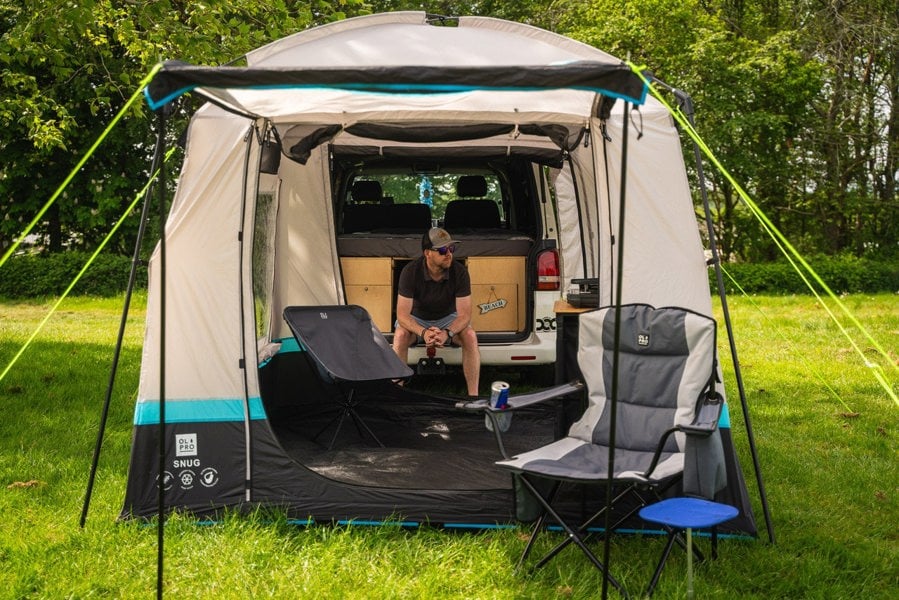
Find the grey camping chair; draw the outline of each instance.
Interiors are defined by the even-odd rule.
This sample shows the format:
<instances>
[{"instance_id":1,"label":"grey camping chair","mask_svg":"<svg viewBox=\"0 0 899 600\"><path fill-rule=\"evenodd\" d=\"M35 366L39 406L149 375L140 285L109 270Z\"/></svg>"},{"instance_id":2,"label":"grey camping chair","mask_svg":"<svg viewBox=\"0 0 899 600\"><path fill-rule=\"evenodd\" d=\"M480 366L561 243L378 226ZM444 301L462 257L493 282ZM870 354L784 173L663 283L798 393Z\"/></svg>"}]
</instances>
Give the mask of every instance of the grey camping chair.
<instances>
[{"instance_id":1,"label":"grey camping chair","mask_svg":"<svg viewBox=\"0 0 899 600\"><path fill-rule=\"evenodd\" d=\"M354 305L338 305L334 306L292 306L285 308L283 316L300 346L308 355L325 381L333 384L338 390L333 396L339 407L338 415L317 434L316 438L336 422L336 427L328 448L332 448L346 419L352 419L361 436L364 430L379 446L384 446L371 429L362 419L357 410L360 400L357 391L372 384L408 379L413 374L412 369L397 357L364 308Z\"/></svg>"},{"instance_id":2,"label":"grey camping chair","mask_svg":"<svg viewBox=\"0 0 899 600\"><path fill-rule=\"evenodd\" d=\"M710 318L681 308L656 308L641 304L620 306L619 336L616 344L616 307L608 307L580 315L578 361L588 392L586 413L570 427L568 435L543 447L498 461L497 465L512 472L543 509L517 566L522 567L548 517L557 522L569 535L532 568L540 568L572 541L619 591L624 591L586 544L587 531L605 512L605 506L579 525L569 525L553 505L562 483L587 484L614 483L612 532L646 504L640 491L652 490L658 498L669 486L683 480L687 489L709 496L724 486L723 453L717 426L724 399L716 391L716 322ZM612 403L616 403L614 465L610 472ZM637 502L622 515L616 506ZM617 382L614 370L617 361Z\"/></svg>"}]
</instances>

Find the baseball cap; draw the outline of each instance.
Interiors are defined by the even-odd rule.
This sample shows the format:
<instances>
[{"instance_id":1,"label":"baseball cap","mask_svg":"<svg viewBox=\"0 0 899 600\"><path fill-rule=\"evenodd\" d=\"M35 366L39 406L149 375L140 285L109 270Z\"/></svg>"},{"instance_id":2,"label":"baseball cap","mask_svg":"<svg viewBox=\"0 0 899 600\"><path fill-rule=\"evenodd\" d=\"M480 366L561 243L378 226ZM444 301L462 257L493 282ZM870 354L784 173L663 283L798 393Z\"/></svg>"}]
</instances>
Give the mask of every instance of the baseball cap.
<instances>
[{"instance_id":1,"label":"baseball cap","mask_svg":"<svg viewBox=\"0 0 899 600\"><path fill-rule=\"evenodd\" d=\"M460 243L453 239L447 231L438 227L434 227L427 231L422 238L422 249L425 250L444 247L451 244L455 244Z\"/></svg>"}]
</instances>

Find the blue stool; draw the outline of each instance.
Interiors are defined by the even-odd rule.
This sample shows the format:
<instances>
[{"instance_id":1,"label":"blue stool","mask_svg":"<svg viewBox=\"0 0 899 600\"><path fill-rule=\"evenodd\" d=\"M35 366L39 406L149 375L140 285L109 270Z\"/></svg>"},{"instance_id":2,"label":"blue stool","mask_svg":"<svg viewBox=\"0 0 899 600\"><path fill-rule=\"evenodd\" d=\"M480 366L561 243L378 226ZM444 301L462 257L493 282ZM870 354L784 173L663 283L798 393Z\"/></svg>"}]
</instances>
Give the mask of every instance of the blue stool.
<instances>
[{"instance_id":1,"label":"blue stool","mask_svg":"<svg viewBox=\"0 0 899 600\"><path fill-rule=\"evenodd\" d=\"M717 531L716 526L737 516L739 511L735 507L698 498L679 497L664 500L640 509L639 514L643 520L665 526L669 533L668 541L646 593L647 597L651 596L674 544L682 531L686 531L686 544L688 579L688 598L693 598L693 560L692 529L711 529L712 558L717 558ZM701 553L697 552L698 559L702 560Z\"/></svg>"}]
</instances>

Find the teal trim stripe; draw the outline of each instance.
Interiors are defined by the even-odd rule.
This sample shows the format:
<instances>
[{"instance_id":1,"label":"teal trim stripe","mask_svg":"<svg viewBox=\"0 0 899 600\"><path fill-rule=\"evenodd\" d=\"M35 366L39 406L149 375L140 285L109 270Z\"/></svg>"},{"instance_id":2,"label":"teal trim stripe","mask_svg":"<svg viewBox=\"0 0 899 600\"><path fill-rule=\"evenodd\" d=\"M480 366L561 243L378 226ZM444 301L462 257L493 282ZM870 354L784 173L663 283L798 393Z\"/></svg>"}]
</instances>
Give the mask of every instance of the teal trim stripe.
<instances>
[{"instance_id":1,"label":"teal trim stripe","mask_svg":"<svg viewBox=\"0 0 899 600\"><path fill-rule=\"evenodd\" d=\"M723 406L721 414L719 418L719 428L725 428L729 429L731 428L729 412L728 404L725 402Z\"/></svg>"},{"instance_id":2,"label":"teal trim stripe","mask_svg":"<svg viewBox=\"0 0 899 600\"><path fill-rule=\"evenodd\" d=\"M539 92L555 89L569 89L599 93L611 97L639 105L644 105L649 88L644 84L640 94L636 97L598 87L586 86L561 86L557 88L550 88L526 86L494 87L472 85L427 83L423 84L406 83L398 84L380 83L334 83L332 84L278 84L245 86L241 89L258 90L280 90L284 89L323 90L337 89L357 93L370 93L377 94L384 93L404 95L422 95L436 93L460 93L476 91L532 91ZM157 110L181 96L203 86L191 84L178 89L158 100L154 99L148 87L144 89L145 101L152 110Z\"/></svg>"},{"instance_id":3,"label":"teal trim stripe","mask_svg":"<svg viewBox=\"0 0 899 600\"><path fill-rule=\"evenodd\" d=\"M281 346L278 353L282 353L299 352L304 350L300 345L298 341L293 337L288 338L284 338L272 340L281 344Z\"/></svg>"},{"instance_id":4,"label":"teal trim stripe","mask_svg":"<svg viewBox=\"0 0 899 600\"><path fill-rule=\"evenodd\" d=\"M166 400L166 423L225 422L244 422L244 399L240 398L226 399L212 399ZM159 425L159 400L146 400L138 403L135 410L134 425ZM249 399L250 420L259 420L267 418L260 396Z\"/></svg>"}]
</instances>

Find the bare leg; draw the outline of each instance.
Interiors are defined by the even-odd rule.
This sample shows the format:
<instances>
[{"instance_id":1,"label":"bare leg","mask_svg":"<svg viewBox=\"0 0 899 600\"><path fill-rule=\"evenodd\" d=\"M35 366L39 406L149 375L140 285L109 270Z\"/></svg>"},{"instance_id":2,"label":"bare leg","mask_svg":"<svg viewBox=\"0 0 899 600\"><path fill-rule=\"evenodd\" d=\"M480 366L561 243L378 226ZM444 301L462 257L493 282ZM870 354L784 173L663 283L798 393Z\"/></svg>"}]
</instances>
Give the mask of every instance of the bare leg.
<instances>
[{"instance_id":1,"label":"bare leg","mask_svg":"<svg viewBox=\"0 0 899 600\"><path fill-rule=\"evenodd\" d=\"M458 335L457 337L462 347L462 360L463 372L466 382L468 395L477 397L479 388L480 362L480 358L479 349L477 341L477 335L474 329L469 326Z\"/></svg>"},{"instance_id":2,"label":"bare leg","mask_svg":"<svg viewBox=\"0 0 899 600\"><path fill-rule=\"evenodd\" d=\"M417 336L412 335L409 331L399 325L394 332L393 344L392 348L397 355L404 363L408 363L408 348L417 341Z\"/></svg>"}]
</instances>

